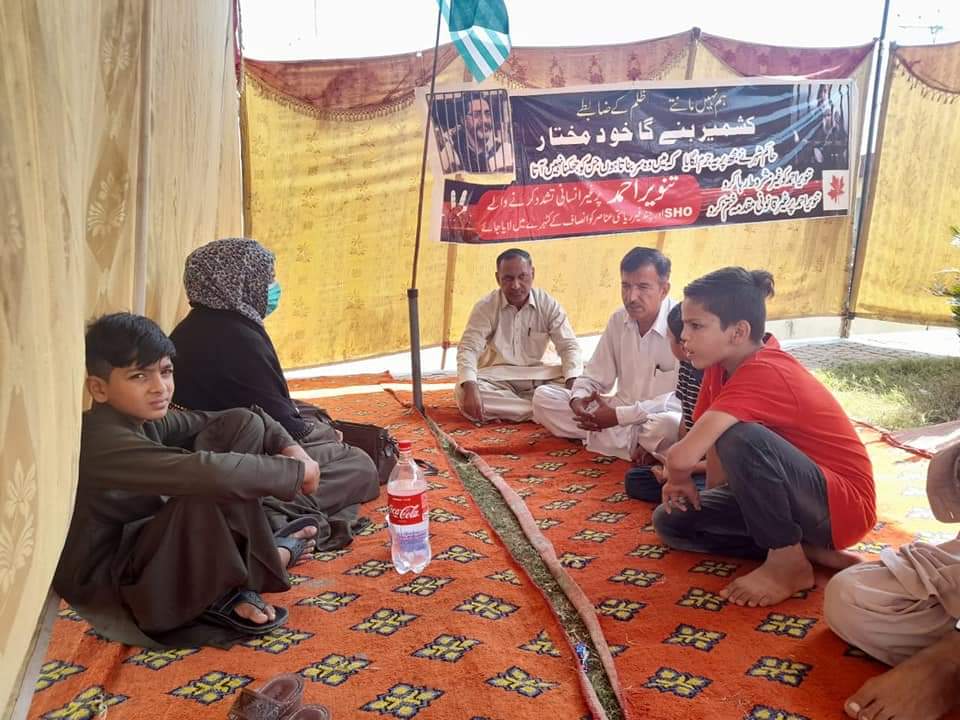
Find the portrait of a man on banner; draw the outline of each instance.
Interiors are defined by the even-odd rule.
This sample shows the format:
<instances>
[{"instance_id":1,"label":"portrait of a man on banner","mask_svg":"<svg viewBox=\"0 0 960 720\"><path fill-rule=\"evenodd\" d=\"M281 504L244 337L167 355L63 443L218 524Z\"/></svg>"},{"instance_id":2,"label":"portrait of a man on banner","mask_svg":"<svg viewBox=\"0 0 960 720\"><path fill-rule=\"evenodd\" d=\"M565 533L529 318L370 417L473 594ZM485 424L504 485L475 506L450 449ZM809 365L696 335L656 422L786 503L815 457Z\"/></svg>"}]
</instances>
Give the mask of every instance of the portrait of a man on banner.
<instances>
[{"instance_id":1,"label":"portrait of a man on banner","mask_svg":"<svg viewBox=\"0 0 960 720\"><path fill-rule=\"evenodd\" d=\"M502 90L479 90L473 91L444 93L435 95L432 121L443 174L474 173L513 173L515 169L514 155L509 103L506 92Z\"/></svg>"},{"instance_id":2,"label":"portrait of a man on banner","mask_svg":"<svg viewBox=\"0 0 960 720\"><path fill-rule=\"evenodd\" d=\"M797 92L802 93L798 107L807 108L809 125L805 137L808 141L805 159L807 164L818 169L829 170L846 168L848 163L850 99L848 86L831 83L824 83L819 85L811 84L798 88Z\"/></svg>"}]
</instances>

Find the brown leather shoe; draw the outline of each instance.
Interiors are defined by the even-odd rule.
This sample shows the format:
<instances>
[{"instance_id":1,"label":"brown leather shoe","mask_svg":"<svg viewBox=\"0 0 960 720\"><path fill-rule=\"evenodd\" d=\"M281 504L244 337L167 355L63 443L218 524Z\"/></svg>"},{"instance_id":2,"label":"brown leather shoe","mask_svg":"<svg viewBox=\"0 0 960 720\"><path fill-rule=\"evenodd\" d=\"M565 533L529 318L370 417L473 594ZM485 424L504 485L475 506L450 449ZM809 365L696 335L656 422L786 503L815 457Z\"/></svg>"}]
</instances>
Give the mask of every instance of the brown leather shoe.
<instances>
[{"instance_id":1,"label":"brown leather shoe","mask_svg":"<svg viewBox=\"0 0 960 720\"><path fill-rule=\"evenodd\" d=\"M270 680L258 690L242 689L227 715L228 720L285 720L301 708L304 685L303 678L297 674L280 674Z\"/></svg>"}]
</instances>

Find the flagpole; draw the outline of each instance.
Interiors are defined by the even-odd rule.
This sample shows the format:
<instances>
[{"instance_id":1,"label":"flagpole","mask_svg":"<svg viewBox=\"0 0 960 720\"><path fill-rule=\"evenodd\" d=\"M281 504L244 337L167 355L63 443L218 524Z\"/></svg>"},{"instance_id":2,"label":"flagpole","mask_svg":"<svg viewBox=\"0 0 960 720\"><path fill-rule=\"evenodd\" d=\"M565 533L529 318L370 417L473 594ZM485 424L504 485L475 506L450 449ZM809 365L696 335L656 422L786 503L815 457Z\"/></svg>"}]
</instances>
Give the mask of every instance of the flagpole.
<instances>
[{"instance_id":1,"label":"flagpole","mask_svg":"<svg viewBox=\"0 0 960 720\"><path fill-rule=\"evenodd\" d=\"M428 111L425 126L420 178L416 230L411 283L407 292L411 350L411 366L413 390L413 403L415 408L422 413L424 412L421 365L417 278L418 265L421 237L426 167L437 69L439 44L442 16L442 4L438 2L438 14L430 88L428 99Z\"/></svg>"},{"instance_id":2,"label":"flagpole","mask_svg":"<svg viewBox=\"0 0 960 720\"><path fill-rule=\"evenodd\" d=\"M868 134L866 151L863 167L863 175L860 187L860 200L856 215L855 223L856 231L853 238L851 253L852 259L849 266L849 276L840 331L841 338L849 338L852 322L855 317L854 305L859 283L860 267L862 266L865 243L864 228L870 219L865 217L866 209L872 204L867 201L872 199L873 149L874 139L879 115L878 111L881 95L881 74L884 46L886 40L890 5L890 0L884 0L880 34L877 45L871 108L868 120Z\"/></svg>"}]
</instances>

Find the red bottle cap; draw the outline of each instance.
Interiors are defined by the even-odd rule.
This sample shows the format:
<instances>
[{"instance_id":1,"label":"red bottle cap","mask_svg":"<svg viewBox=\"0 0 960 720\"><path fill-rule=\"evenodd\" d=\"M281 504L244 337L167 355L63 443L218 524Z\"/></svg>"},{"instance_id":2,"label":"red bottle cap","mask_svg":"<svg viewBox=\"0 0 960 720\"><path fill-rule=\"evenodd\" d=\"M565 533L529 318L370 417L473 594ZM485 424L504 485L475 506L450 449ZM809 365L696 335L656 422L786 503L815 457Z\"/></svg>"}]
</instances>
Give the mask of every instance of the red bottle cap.
<instances>
[{"instance_id":1,"label":"red bottle cap","mask_svg":"<svg viewBox=\"0 0 960 720\"><path fill-rule=\"evenodd\" d=\"M398 447L400 452L406 452L412 450L412 441L408 440L398 440Z\"/></svg>"}]
</instances>

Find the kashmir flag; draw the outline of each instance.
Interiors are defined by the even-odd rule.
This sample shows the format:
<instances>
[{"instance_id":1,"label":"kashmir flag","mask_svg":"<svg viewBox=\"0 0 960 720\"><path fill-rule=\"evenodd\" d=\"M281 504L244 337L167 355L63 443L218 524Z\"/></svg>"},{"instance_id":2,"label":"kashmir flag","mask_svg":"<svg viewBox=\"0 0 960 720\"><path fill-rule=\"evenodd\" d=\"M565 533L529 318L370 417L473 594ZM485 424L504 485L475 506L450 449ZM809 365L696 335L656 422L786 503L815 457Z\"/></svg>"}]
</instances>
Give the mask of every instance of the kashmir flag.
<instances>
[{"instance_id":1,"label":"kashmir flag","mask_svg":"<svg viewBox=\"0 0 960 720\"><path fill-rule=\"evenodd\" d=\"M506 60L511 50L507 11L503 0L438 0L443 16L446 21L454 44L469 70L477 82L481 82L496 71Z\"/></svg>"}]
</instances>

